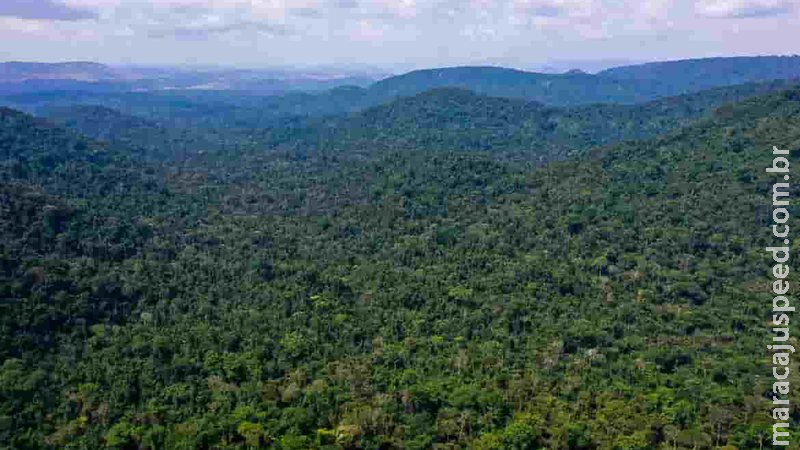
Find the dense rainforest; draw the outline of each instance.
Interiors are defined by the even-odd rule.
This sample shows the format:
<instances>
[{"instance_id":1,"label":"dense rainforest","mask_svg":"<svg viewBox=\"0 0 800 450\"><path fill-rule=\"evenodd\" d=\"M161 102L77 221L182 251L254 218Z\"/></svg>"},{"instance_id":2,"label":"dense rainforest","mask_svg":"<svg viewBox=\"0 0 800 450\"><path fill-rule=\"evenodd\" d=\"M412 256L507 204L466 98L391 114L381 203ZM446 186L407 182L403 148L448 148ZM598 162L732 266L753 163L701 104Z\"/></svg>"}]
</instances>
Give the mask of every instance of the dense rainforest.
<instances>
[{"instance_id":1,"label":"dense rainforest","mask_svg":"<svg viewBox=\"0 0 800 450\"><path fill-rule=\"evenodd\" d=\"M216 94L188 100L184 117L172 110L180 104L144 96L139 111L114 106L119 94L108 94L108 103L82 102L88 93L66 93L35 109L43 118L5 107L0 113L0 449L557 449L596 450L761 449L771 444L768 332L769 208L772 181L765 172L775 145L800 155L800 88L790 80L728 86L633 104L555 105L470 91L461 86L440 87L353 112L271 118L248 114L258 107L227 103L215 119ZM659 66L603 75L642 78L673 69ZM792 393L792 422L798 424L798 394Z\"/></svg>"}]
</instances>

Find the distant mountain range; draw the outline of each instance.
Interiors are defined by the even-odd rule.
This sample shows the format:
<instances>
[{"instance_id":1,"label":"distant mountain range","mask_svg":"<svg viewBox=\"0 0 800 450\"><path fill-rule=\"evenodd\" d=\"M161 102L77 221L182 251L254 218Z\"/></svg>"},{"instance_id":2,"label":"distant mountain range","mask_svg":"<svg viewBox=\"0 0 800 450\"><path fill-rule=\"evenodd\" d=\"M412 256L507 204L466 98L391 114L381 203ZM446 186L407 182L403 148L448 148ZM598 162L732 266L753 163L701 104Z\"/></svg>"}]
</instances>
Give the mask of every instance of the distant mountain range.
<instances>
[{"instance_id":1,"label":"distant mountain range","mask_svg":"<svg viewBox=\"0 0 800 450\"><path fill-rule=\"evenodd\" d=\"M7 62L0 64L0 83L21 83L36 80L67 80L87 82L114 81L127 80L131 75L105 65L91 62L41 63L31 62Z\"/></svg>"},{"instance_id":2,"label":"distant mountain range","mask_svg":"<svg viewBox=\"0 0 800 450\"><path fill-rule=\"evenodd\" d=\"M246 143L253 148L265 148L301 152L312 150L332 151L337 154L400 151L411 149L473 151L488 151L508 158L547 161L579 153L596 146L634 139L647 139L710 116L719 106L795 87L799 84L786 79L762 83L752 83L716 88L696 93L663 98L635 105L603 104L562 107L548 106L528 100L487 96L459 88L438 88L352 113L321 117L266 118L259 108L207 105L205 110L195 103L184 103L174 96L162 100L175 104L172 110L149 103L154 113L147 118L96 105L64 105L39 108L37 114L59 125L146 160L163 160L206 152L230 152L232 142ZM174 115L169 119L158 114ZM139 109L149 104L141 103Z\"/></svg>"},{"instance_id":3,"label":"distant mountain range","mask_svg":"<svg viewBox=\"0 0 800 450\"><path fill-rule=\"evenodd\" d=\"M659 97L685 94L715 87L780 79L795 79L800 77L800 56L766 56L756 57L712 58L650 63L618 67L591 74L574 70L559 74L536 73L496 67L461 67L420 70L382 80L371 86L370 90L380 96L389 97L399 97L413 95L433 88L446 87L462 87L485 95L527 99L554 105L569 105L593 103L634 103L651 100Z\"/></svg>"},{"instance_id":4,"label":"distant mountain range","mask_svg":"<svg viewBox=\"0 0 800 450\"><path fill-rule=\"evenodd\" d=\"M428 131L415 133L416 145L429 146L447 143L458 148L517 147L533 138L543 138L549 143L557 142L548 130L535 131L528 126L539 121L540 108L525 103L533 102L550 107L586 107L600 103L608 106L579 112L580 117L590 117L589 129L609 119L608 127L595 130L606 137L621 129L603 113L622 114L626 137L636 137L651 124L646 117L639 124L635 107L618 111L613 106L652 102L662 98L689 95L716 88L734 88L696 97L703 100L699 110L675 111L675 118L693 118L720 104L713 96L729 102L771 90L769 84L779 79L778 87L800 80L800 57L773 56L699 59L623 66L592 74L576 71L559 74L545 74L498 67L460 67L419 70L369 83L348 78L336 78L334 73L203 70L194 72L176 69L115 68L93 63L0 63L0 105L72 122L75 118L87 117L76 128L102 140L117 129L92 126L94 120L122 122L124 131L142 130L142 123L132 127L124 117L147 119L145 130L155 124L159 129L154 140L117 136L117 140L159 144L176 141L164 128L240 131L246 135L252 130L267 130L268 141L291 146L293 142L308 144L311 135L315 144L326 146L328 142L355 144L383 143L392 148L404 145L403 140L381 138L380 127L393 127L392 136L406 135L400 131L408 129L403 121L415 120ZM490 140L472 140L466 123L458 125L462 112L479 121L474 126L505 120L507 126ZM219 147L216 143L226 141L217 135L195 136L192 145ZM425 125L425 115L433 101L438 118ZM451 90L406 101L397 101L442 88ZM567 148L581 136L581 129L571 130ZM400 122L392 111L398 108L407 112ZM565 121L576 126L584 119L575 121L573 110ZM297 131L310 126L308 137L298 138ZM597 144L591 131L585 131L586 141ZM340 134L346 131L348 136L331 136L331 126ZM451 88L471 91L478 96L469 96ZM101 113L106 107L123 116ZM450 128L439 129L439 120L445 120ZM303 118L324 119L320 124ZM750 83L766 85L736 87ZM88 109L69 109L85 105ZM664 129L659 123L653 129Z\"/></svg>"},{"instance_id":5,"label":"distant mountain range","mask_svg":"<svg viewBox=\"0 0 800 450\"><path fill-rule=\"evenodd\" d=\"M634 105L599 104L567 107L555 107L521 99L491 97L460 88L438 88L350 114L282 123L266 129L262 138L273 147L299 150L313 148L341 151L398 150L410 149L487 151L529 155L535 154L543 160L555 159L600 145L627 140L651 138L667 131L684 126L702 117L709 117L719 106L799 86L787 80L778 80L766 83L751 83L717 88L695 93L663 98ZM92 137L103 137L89 132Z\"/></svg>"},{"instance_id":6,"label":"distant mountain range","mask_svg":"<svg viewBox=\"0 0 800 450\"><path fill-rule=\"evenodd\" d=\"M800 56L764 56L696 59L622 66L604 70L595 74L574 70L558 74L533 72L497 67L457 67L420 70L376 80L376 74L347 74L339 72L311 71L207 69L201 70L154 68L115 67L87 62L52 63L0 62L0 94L13 94L48 91L117 92L188 91L235 91L266 95L290 95L286 100L269 103L280 114L324 114L358 110L400 97L411 96L434 88L455 87L467 89L485 95L533 100L552 105L573 105L595 103L636 103L660 97L685 94L715 87L780 79L795 79L800 77ZM296 91L314 92L316 96L303 96Z\"/></svg>"},{"instance_id":7,"label":"distant mountain range","mask_svg":"<svg viewBox=\"0 0 800 450\"><path fill-rule=\"evenodd\" d=\"M296 90L301 91L321 91L343 85L366 86L386 75L382 73L364 73L333 70L272 70L164 68L111 66L90 62L40 63L35 62L0 62L0 93L21 93L48 90L71 90L101 92L192 90L250 91L265 94L273 94Z\"/></svg>"}]
</instances>

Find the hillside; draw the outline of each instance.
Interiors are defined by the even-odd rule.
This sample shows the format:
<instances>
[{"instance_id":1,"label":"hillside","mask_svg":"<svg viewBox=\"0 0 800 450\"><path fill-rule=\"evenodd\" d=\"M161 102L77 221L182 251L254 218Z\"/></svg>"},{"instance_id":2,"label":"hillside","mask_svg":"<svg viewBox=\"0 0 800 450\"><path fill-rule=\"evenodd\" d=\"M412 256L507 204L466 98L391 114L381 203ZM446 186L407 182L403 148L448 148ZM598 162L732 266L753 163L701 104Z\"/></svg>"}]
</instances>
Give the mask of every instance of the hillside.
<instances>
[{"instance_id":1,"label":"hillside","mask_svg":"<svg viewBox=\"0 0 800 450\"><path fill-rule=\"evenodd\" d=\"M796 88L755 97L709 112L716 103L752 95L765 88L752 86L705 97L684 96L638 107L554 108L522 100L500 99L452 89L437 90L329 123L336 139L348 139L340 124L371 125L385 142L405 142L403 148L364 152L342 140L340 151L255 149L165 162L141 161L123 151L14 111L0 110L0 160L6 170L0 193L0 269L0 443L14 449L85 448L146 449L178 448L375 449L379 448L572 449L665 449L760 448L769 429L762 362L766 332L760 312L768 301L763 210L769 195L765 171L772 146L800 150L800 91ZM510 130L520 136L579 136L584 124L605 123L632 135L687 124L654 138L608 145L544 167L498 158L496 152L458 151L454 144ZM91 110L136 126L151 126L106 110ZM435 137L445 149L424 148ZM452 142L436 131L454 131ZM119 135L99 127L87 131Z\"/></svg>"},{"instance_id":2,"label":"hillside","mask_svg":"<svg viewBox=\"0 0 800 450\"><path fill-rule=\"evenodd\" d=\"M800 77L800 56L789 56L732 57L720 58L693 59L650 63L612 68L601 71L597 75L605 79L647 81L668 86L672 89L679 89L682 84L684 89L703 89L714 86L762 81L766 79L791 79Z\"/></svg>"},{"instance_id":3,"label":"hillside","mask_svg":"<svg viewBox=\"0 0 800 450\"><path fill-rule=\"evenodd\" d=\"M97 244L94 240L107 233L125 235L137 228L131 224L131 215L143 212L143 208L127 209L138 196L149 196L154 200L165 194L162 169L143 162L141 154L92 139L74 131L57 126L51 122L10 109L0 108L0 182L2 186L2 206L9 215L3 214L5 250L18 247L14 240L33 239L42 252L37 254L42 257L50 252L66 251L77 246L90 247ZM67 220L82 217L78 226L72 230L75 234L69 237L58 233L65 232ZM12 255L17 262L32 249L24 245L6 256ZM42 229L49 229L48 239L44 241L37 236ZM94 230L81 220L92 220L99 227ZM157 210L157 202L150 209Z\"/></svg>"},{"instance_id":4,"label":"hillside","mask_svg":"<svg viewBox=\"0 0 800 450\"><path fill-rule=\"evenodd\" d=\"M486 151L533 160L549 160L596 146L624 140L652 137L710 114L716 108L724 104L783 89L795 85L787 80L767 83L750 84L714 89L694 94L665 98L636 105L598 105L558 108L524 100L484 96L466 90L454 88L439 88L352 114L327 118L283 122L271 129L262 138L268 145L280 148L335 150L345 152L356 150L364 151L413 149Z\"/></svg>"},{"instance_id":5,"label":"hillside","mask_svg":"<svg viewBox=\"0 0 800 450\"><path fill-rule=\"evenodd\" d=\"M348 87L312 94L293 93L264 99L263 106L274 116L302 115L307 116L332 115L359 111L404 97L414 96L429 90L446 87L467 89L488 96L523 99L561 107L588 105L600 103L635 104L672 96L694 93L712 88L776 80L797 80L800 76L800 57L755 57L751 58L717 58L677 61L664 65L625 66L605 71L595 75L573 71L561 74L543 74L497 67L458 67L421 70L386 78L365 88ZM646 76L647 71L664 71L663 77Z\"/></svg>"},{"instance_id":6,"label":"hillside","mask_svg":"<svg viewBox=\"0 0 800 450\"><path fill-rule=\"evenodd\" d=\"M499 156L544 161L597 146L624 140L651 137L708 115L720 105L794 86L791 81L773 81L720 88L633 105L596 105L559 108L519 99L491 97L456 88L440 88L354 113L318 118L291 117L287 118L273 117L254 106L229 106L212 96L207 103L168 96L157 100L130 94L113 102L115 106L146 114L146 118L98 105L48 106L35 108L39 114L63 126L101 141L108 141L112 147L149 159L179 159L205 152L235 152L243 148L266 148L295 151L325 150L349 154L412 149L480 151L491 151Z\"/></svg>"},{"instance_id":7,"label":"hillside","mask_svg":"<svg viewBox=\"0 0 800 450\"><path fill-rule=\"evenodd\" d=\"M800 56L786 57L764 57L712 58L646 64L609 69L594 75L573 71L562 74L544 74L494 67L463 67L445 68L416 71L379 81L370 88L373 94L383 97L409 96L437 87L460 87L490 96L523 98L551 105L573 105L595 103L635 103L666 96L673 96L715 87L780 79L796 79L800 77Z\"/></svg>"},{"instance_id":8,"label":"hillside","mask_svg":"<svg viewBox=\"0 0 800 450\"><path fill-rule=\"evenodd\" d=\"M53 125L44 120L34 118L21 112L6 108L0 108L0 158L3 162L3 175L8 176L13 173L22 176L33 171L40 173L48 173L57 167L70 161L83 160L91 160L101 155L102 147L75 133Z\"/></svg>"},{"instance_id":9,"label":"hillside","mask_svg":"<svg viewBox=\"0 0 800 450\"><path fill-rule=\"evenodd\" d=\"M32 112L40 108L88 104L106 107L158 121L168 118L182 120L177 126L186 127L187 119L230 129L234 122L246 127L264 127L274 120L297 116L314 117L352 113L431 90L445 87L466 89L488 96L522 99L559 107L584 106L598 103L633 104L715 88L753 82L767 82L778 79L795 81L800 75L800 57L749 57L745 58L714 58L622 67L607 70L595 75L572 71L561 74L543 74L497 67L457 67L420 70L386 78L371 84L364 78L309 79L303 74L279 74L243 71L199 72L144 72L136 81L88 82L73 80L32 79L21 83L0 84L0 104Z\"/></svg>"},{"instance_id":10,"label":"hillside","mask_svg":"<svg viewBox=\"0 0 800 450\"><path fill-rule=\"evenodd\" d=\"M165 126L153 121L101 106L89 105L42 108L39 114L56 124L97 140L106 142L114 148L140 158L153 159L179 159L202 151L219 150L224 139L210 131L203 132L198 128L185 128L173 126Z\"/></svg>"},{"instance_id":11,"label":"hillside","mask_svg":"<svg viewBox=\"0 0 800 450\"><path fill-rule=\"evenodd\" d=\"M156 123L135 116L124 114L112 109L100 106L84 105L78 105L71 107L54 108L43 112L44 116L65 128L70 128L99 140L121 140L127 133L157 134L162 132Z\"/></svg>"},{"instance_id":12,"label":"hillside","mask_svg":"<svg viewBox=\"0 0 800 450\"><path fill-rule=\"evenodd\" d=\"M630 103L644 99L645 95L638 93L634 84L621 82L611 79L605 79L583 73L549 74L534 73L496 67L454 67L416 71L379 81L370 87L371 94L384 98L403 97L414 95L427 90L443 87L455 87L467 89L490 96L520 98L556 105L609 102Z\"/></svg>"}]
</instances>

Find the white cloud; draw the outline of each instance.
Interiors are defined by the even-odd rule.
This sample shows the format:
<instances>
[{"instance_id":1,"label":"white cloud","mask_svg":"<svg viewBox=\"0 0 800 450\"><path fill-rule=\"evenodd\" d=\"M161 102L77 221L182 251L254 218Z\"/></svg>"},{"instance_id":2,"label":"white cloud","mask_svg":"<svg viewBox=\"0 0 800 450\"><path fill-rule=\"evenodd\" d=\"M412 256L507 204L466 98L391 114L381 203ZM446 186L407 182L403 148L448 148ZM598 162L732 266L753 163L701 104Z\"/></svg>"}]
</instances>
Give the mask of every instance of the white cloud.
<instances>
[{"instance_id":1,"label":"white cloud","mask_svg":"<svg viewBox=\"0 0 800 450\"><path fill-rule=\"evenodd\" d=\"M794 6L794 0L698 0L695 6L698 14L708 17L731 18L762 17L778 15L788 13Z\"/></svg>"},{"instance_id":2,"label":"white cloud","mask_svg":"<svg viewBox=\"0 0 800 450\"><path fill-rule=\"evenodd\" d=\"M516 11L521 14L526 14L538 17L564 17L583 18L588 17L597 12L598 0L513 0L512 3Z\"/></svg>"},{"instance_id":3,"label":"white cloud","mask_svg":"<svg viewBox=\"0 0 800 450\"><path fill-rule=\"evenodd\" d=\"M51 59L69 58L119 60L198 61L216 63L258 63L262 61L327 62L344 60L371 63L394 61L418 61L422 64L455 64L494 60L519 61L516 65L534 64L549 59L650 59L747 53L792 53L800 51L797 27L790 22L797 19L797 0L203 0L11 0L41 4L60 4L64 11L84 11L81 17L65 21L54 13L31 19L6 17L0 24L0 58ZM82 41L80 45L71 45L70 36L77 36L82 28L84 36L95 35L98 42ZM780 28L788 37L777 43L769 32Z\"/></svg>"},{"instance_id":4,"label":"white cloud","mask_svg":"<svg viewBox=\"0 0 800 450\"><path fill-rule=\"evenodd\" d=\"M31 34L41 32L47 30L46 23L39 20L25 19L14 17L0 17L0 28L6 33L12 33Z\"/></svg>"},{"instance_id":5,"label":"white cloud","mask_svg":"<svg viewBox=\"0 0 800 450\"><path fill-rule=\"evenodd\" d=\"M95 30L84 26L78 23L66 22L59 22L57 25L48 20L34 19L25 19L13 17L0 17L0 42L17 42L23 39L33 39L54 42L87 43L99 41L103 37Z\"/></svg>"}]
</instances>

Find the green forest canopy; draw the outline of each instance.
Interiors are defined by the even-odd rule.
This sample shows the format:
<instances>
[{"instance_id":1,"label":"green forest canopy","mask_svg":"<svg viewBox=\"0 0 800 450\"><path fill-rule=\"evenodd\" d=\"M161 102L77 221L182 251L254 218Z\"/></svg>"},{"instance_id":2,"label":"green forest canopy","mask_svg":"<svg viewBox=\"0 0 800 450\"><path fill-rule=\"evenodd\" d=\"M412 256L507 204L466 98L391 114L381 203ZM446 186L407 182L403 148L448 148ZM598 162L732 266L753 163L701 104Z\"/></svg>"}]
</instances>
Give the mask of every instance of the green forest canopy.
<instances>
[{"instance_id":1,"label":"green forest canopy","mask_svg":"<svg viewBox=\"0 0 800 450\"><path fill-rule=\"evenodd\" d=\"M327 145L302 144L289 149L259 135L262 129L213 131L231 142L208 153L172 152L144 139L148 127L164 130L164 140L182 141L166 127L95 109L77 111L130 122L130 127L104 129L106 144L13 110L0 109L0 328L0 448L137 449L425 449L662 449L762 448L770 431L764 351L769 293L765 282L768 181L764 173L773 144L800 152L800 90L791 88L732 98L743 101L715 109L717 92L683 112L684 99L634 106L562 110L443 89L313 127L334 123ZM455 145L465 139L494 139L528 129L512 121L517 112L563 122L604 124L610 117L645 118L653 130L585 137L572 157L542 166L541 153ZM371 129L376 142L401 141L402 145L357 145L347 140L347 123L355 130ZM432 123L410 117L433 104ZM536 132L543 145L554 142L546 127ZM468 135L455 126L473 123ZM650 129L633 119L633 130Z\"/></svg>"}]
</instances>

